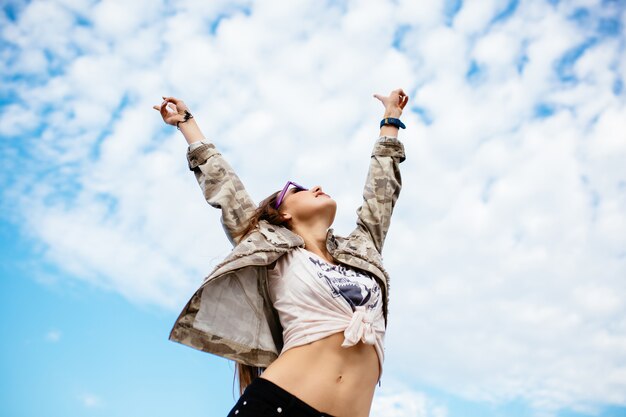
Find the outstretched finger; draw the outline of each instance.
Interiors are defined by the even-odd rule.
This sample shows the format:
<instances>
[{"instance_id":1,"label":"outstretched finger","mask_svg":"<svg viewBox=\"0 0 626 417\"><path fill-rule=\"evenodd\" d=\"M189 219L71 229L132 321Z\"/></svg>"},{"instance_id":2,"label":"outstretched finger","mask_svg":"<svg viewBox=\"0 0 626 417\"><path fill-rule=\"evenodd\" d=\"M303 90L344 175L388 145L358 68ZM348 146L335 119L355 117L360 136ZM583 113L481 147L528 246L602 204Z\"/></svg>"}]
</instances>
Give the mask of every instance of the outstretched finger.
<instances>
[{"instance_id":1,"label":"outstretched finger","mask_svg":"<svg viewBox=\"0 0 626 417\"><path fill-rule=\"evenodd\" d=\"M176 105L177 104L181 101L181 100L174 97L169 97L163 96L163 99L167 101L171 102Z\"/></svg>"}]
</instances>

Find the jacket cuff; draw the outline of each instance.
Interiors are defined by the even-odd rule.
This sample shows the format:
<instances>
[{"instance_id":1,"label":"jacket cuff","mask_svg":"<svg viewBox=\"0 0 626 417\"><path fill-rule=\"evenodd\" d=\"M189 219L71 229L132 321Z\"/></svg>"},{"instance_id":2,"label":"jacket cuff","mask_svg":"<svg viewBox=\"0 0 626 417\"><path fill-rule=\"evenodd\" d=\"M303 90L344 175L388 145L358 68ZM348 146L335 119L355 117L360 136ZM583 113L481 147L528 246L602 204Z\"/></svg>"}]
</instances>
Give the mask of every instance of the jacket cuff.
<instances>
[{"instance_id":1,"label":"jacket cuff","mask_svg":"<svg viewBox=\"0 0 626 417\"><path fill-rule=\"evenodd\" d=\"M219 154L215 147L215 145L205 140L195 142L189 145L186 156L187 158L189 170L193 171L196 167L205 163L211 157Z\"/></svg>"},{"instance_id":2,"label":"jacket cuff","mask_svg":"<svg viewBox=\"0 0 626 417\"><path fill-rule=\"evenodd\" d=\"M404 145L396 137L384 136L380 136L376 142L371 156L389 156L399 158L399 162L402 162L406 159Z\"/></svg>"}]
</instances>

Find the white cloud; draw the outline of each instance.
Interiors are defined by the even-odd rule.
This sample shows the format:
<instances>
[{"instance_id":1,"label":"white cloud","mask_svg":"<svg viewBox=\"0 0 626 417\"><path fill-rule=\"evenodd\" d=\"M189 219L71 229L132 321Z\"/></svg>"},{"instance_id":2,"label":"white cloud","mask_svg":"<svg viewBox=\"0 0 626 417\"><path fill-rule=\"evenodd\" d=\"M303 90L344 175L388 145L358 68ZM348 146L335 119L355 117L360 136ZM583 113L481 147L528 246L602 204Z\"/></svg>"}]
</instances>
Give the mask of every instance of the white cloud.
<instances>
[{"instance_id":1,"label":"white cloud","mask_svg":"<svg viewBox=\"0 0 626 417\"><path fill-rule=\"evenodd\" d=\"M499 403L521 398L543 413L565 408L588 410L592 404L626 404L624 294L626 270L626 180L624 171L626 114L624 95L612 92L617 79L626 80L624 34L605 39L596 33L600 16L624 21L623 10L592 2L521 2L513 15L491 26L486 26L508 2L465 2L450 26L444 25L443 2L359 2L347 3L221 2L133 3L147 12L118 11L121 3L55 2L29 2L16 23L2 21L1 37L17 47L3 51L2 73L45 77L32 84L18 78L4 82L16 101L3 107L0 117L2 135L22 134L27 155L19 179L4 189L25 232L44 247L43 257L71 276L120 293L135 302L150 303L177 310L212 266L230 249L219 224L217 212L206 205L184 158L185 142L175 128L165 127L152 107L164 95L180 96L189 104L206 137L214 140L258 201L291 178L305 184L319 183L340 203L335 228L338 233L350 232L382 107L372 96L402 86L412 99L403 117L408 129L399 132L408 153L402 168L404 185L385 250L385 262L392 275L387 373L411 368L411 379L469 399ZM405 414L440 415L421 394L401 389L377 397L380 404ZM590 24L582 25L568 19L578 6L590 6ZM400 24L408 24L397 49L390 48ZM571 52L593 37L597 40L577 56ZM466 79L473 62L477 65L475 79ZM42 127L43 131L36 139L27 133ZM417 107L432 123L423 125ZM222 17L213 35L210 26ZM403 398L406 409L394 408ZM85 24L76 25L77 13Z\"/></svg>"},{"instance_id":2,"label":"white cloud","mask_svg":"<svg viewBox=\"0 0 626 417\"><path fill-rule=\"evenodd\" d=\"M21 134L25 134L32 131L32 121L37 118L37 113L33 111L33 110L18 104L12 104L5 106L2 110L2 119L5 123L0 126L0 135L7 137L10 136L15 136Z\"/></svg>"},{"instance_id":3,"label":"white cloud","mask_svg":"<svg viewBox=\"0 0 626 417\"><path fill-rule=\"evenodd\" d=\"M384 382L382 387L376 390L370 413L371 417L448 417L448 411L445 406L434 401L425 394L414 390L392 379Z\"/></svg>"},{"instance_id":4,"label":"white cloud","mask_svg":"<svg viewBox=\"0 0 626 417\"><path fill-rule=\"evenodd\" d=\"M104 404L103 403L102 399L98 396L91 393L84 393L79 398L83 406L87 408L93 408L100 407Z\"/></svg>"},{"instance_id":5,"label":"white cloud","mask_svg":"<svg viewBox=\"0 0 626 417\"><path fill-rule=\"evenodd\" d=\"M45 338L48 342L55 343L60 341L62 334L59 330L50 330L45 334Z\"/></svg>"}]
</instances>

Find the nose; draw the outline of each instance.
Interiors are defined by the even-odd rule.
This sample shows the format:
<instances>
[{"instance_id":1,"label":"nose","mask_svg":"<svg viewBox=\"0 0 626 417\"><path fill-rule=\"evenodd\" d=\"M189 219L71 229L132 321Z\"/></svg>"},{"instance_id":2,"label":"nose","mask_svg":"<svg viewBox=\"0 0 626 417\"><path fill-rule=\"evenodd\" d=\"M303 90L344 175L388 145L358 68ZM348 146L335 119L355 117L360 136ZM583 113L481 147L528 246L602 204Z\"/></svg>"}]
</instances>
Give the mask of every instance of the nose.
<instances>
[{"instance_id":1,"label":"nose","mask_svg":"<svg viewBox=\"0 0 626 417\"><path fill-rule=\"evenodd\" d=\"M324 193L321 186L317 185L310 189L311 193L315 195L318 194L323 194L329 197L330 197L328 194Z\"/></svg>"}]
</instances>

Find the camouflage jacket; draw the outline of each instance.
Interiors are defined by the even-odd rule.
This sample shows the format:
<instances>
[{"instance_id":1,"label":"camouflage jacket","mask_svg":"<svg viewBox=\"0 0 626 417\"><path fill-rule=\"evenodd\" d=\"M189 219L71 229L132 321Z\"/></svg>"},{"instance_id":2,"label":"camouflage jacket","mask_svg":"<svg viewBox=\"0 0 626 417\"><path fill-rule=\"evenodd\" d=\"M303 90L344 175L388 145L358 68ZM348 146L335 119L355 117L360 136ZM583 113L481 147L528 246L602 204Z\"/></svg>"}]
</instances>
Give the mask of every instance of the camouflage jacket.
<instances>
[{"instance_id":1,"label":"camouflage jacket","mask_svg":"<svg viewBox=\"0 0 626 417\"><path fill-rule=\"evenodd\" d=\"M267 266L295 247L304 247L304 239L286 228L260 221L258 227L243 239L238 238L239 232L246 226L256 207L236 174L211 142L204 140L191 144L187 152L188 167L194 173L206 200L210 205L221 210L221 223L234 248L228 256L214 268L184 307L172 328L169 339L197 349L231 359L248 365L266 367L280 354L283 344L281 323L269 297L267 281ZM328 230L326 242L328 250L336 261L371 273L378 281L383 291L385 324L387 321L389 277L382 264L381 250L388 230L393 209L401 188L399 165L405 159L404 146L396 137L381 136L374 145L363 195L363 204L357 210L357 228L347 237L334 236L333 229Z\"/></svg>"}]
</instances>

